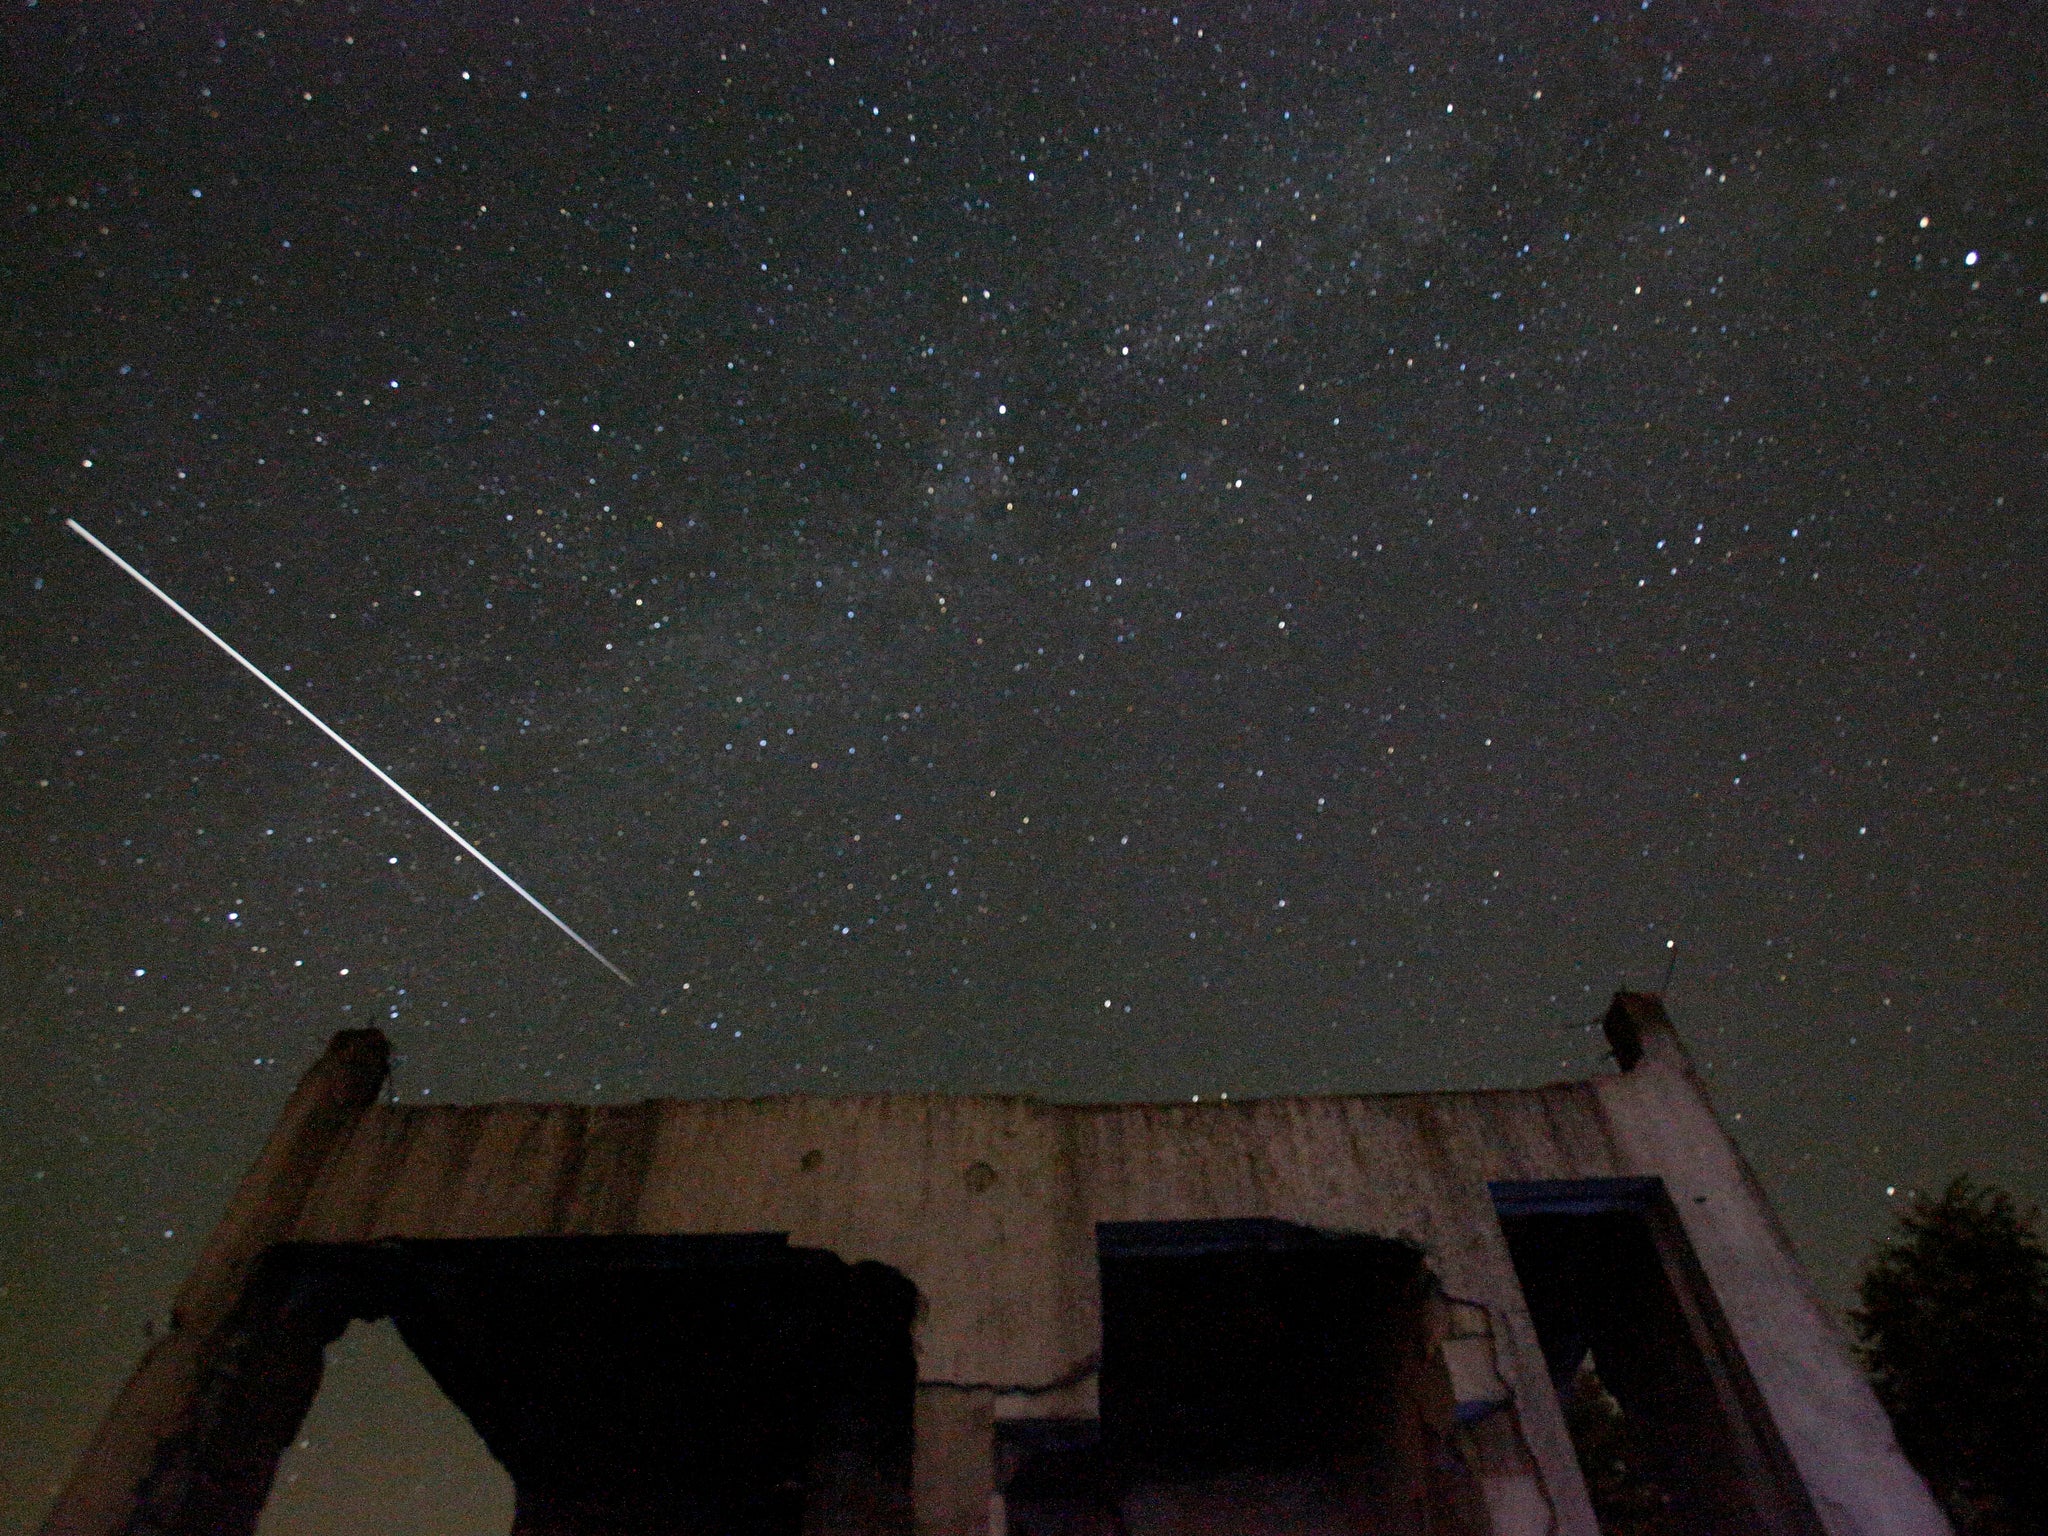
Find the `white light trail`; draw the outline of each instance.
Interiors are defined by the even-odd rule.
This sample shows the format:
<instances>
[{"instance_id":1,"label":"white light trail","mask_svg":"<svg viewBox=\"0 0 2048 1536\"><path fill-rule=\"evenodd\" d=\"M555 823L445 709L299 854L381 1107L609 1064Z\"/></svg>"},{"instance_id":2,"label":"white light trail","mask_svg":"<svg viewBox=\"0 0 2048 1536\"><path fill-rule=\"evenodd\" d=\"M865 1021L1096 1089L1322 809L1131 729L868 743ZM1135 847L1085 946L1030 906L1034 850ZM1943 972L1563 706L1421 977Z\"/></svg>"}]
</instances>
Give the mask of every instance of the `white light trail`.
<instances>
[{"instance_id":1,"label":"white light trail","mask_svg":"<svg viewBox=\"0 0 2048 1536\"><path fill-rule=\"evenodd\" d=\"M630 977L433 811L118 553L73 519L67 518L66 526L118 566L355 759L375 777L428 820L626 985L634 985Z\"/></svg>"}]
</instances>

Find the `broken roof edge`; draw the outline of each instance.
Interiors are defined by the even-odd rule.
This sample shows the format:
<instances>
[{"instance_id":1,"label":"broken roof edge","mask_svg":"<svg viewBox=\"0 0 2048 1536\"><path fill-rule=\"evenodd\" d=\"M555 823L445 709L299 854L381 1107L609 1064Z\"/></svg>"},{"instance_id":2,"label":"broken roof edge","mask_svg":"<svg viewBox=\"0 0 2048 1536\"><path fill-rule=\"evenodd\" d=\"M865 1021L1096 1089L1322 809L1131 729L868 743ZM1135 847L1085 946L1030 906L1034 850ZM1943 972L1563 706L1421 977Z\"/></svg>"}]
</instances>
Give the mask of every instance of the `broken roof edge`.
<instances>
[{"instance_id":1,"label":"broken roof edge","mask_svg":"<svg viewBox=\"0 0 2048 1536\"><path fill-rule=\"evenodd\" d=\"M1625 1074L1633 1071L1645 1061L1693 1074L1691 1058L1665 1010L1660 993L1617 991L1602 1021L1602 1029L1618 1069Z\"/></svg>"},{"instance_id":2,"label":"broken roof edge","mask_svg":"<svg viewBox=\"0 0 2048 1536\"><path fill-rule=\"evenodd\" d=\"M1001 1105L1066 1114L1137 1110L1222 1111L1277 1105L1430 1100L1506 1099L1583 1092L1616 1075L1600 1074L1585 1078L1560 1079L1536 1085L1469 1088L1340 1091L1229 1096L1205 1094L1199 1098L1064 1100L1026 1093L952 1092L929 1090L881 1091L839 1094L798 1091L738 1096L657 1095L634 1100L504 1099L457 1102L407 1103L387 1098L379 1108L427 1115L498 1109L624 1113L666 1106L765 1106L819 1104L846 1106L922 1103Z\"/></svg>"},{"instance_id":3,"label":"broken roof edge","mask_svg":"<svg viewBox=\"0 0 2048 1536\"><path fill-rule=\"evenodd\" d=\"M1233 1097L1228 1092L1179 1098L1063 1099L1039 1093L921 1089L826 1093L804 1090L730 1095L669 1093L628 1100L602 1100L510 1098L408 1105L392 1098L389 1105L417 1112L513 1107L541 1110L593 1110L624 1111L665 1104L763 1105L808 1102L843 1104L920 1101L1014 1105L1064 1112L1141 1108L1186 1108L1219 1109L1281 1103L1503 1098L1578 1090L1614 1078L1617 1072L1596 1070L1583 1076L1553 1079L1541 1083L1462 1087L1336 1090L1250 1094ZM1689 1054L1664 1010L1659 993L1617 992L1602 1022L1611 1054L1623 1076L1645 1064L1680 1072L1705 1096ZM380 1030L370 1027L337 1031L326 1051L362 1054L362 1039L370 1037L383 1047L379 1066L389 1059L390 1043Z\"/></svg>"}]
</instances>

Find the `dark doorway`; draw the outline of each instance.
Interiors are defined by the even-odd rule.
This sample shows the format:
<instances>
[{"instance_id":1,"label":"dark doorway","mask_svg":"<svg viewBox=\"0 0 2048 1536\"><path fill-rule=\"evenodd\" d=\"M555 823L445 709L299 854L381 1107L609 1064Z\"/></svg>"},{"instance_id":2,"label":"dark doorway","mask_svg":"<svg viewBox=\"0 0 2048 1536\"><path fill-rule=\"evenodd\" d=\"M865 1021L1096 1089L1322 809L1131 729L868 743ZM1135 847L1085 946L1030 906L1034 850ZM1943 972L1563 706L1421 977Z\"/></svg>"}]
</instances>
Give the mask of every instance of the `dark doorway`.
<instances>
[{"instance_id":1,"label":"dark doorway","mask_svg":"<svg viewBox=\"0 0 2048 1536\"><path fill-rule=\"evenodd\" d=\"M1820 1536L1821 1527L1659 1179L1496 1183L1490 1187L1521 1285L1603 1529L1612 1536L1742 1536L1761 1531Z\"/></svg>"},{"instance_id":2,"label":"dark doorway","mask_svg":"<svg viewBox=\"0 0 2048 1536\"><path fill-rule=\"evenodd\" d=\"M904 1277L878 1264L848 1265L825 1251L791 1248L781 1236L537 1238L284 1246L269 1253L202 1391L200 1422L176 1475L165 1478L152 1525L171 1532L251 1530L282 1450L317 1391L322 1349L355 1318L389 1317L440 1387L468 1418L515 1483L517 1536L605 1536L614 1532L780 1536L909 1532L914 1361L910 1332L916 1292Z\"/></svg>"},{"instance_id":3,"label":"dark doorway","mask_svg":"<svg viewBox=\"0 0 2048 1536\"><path fill-rule=\"evenodd\" d=\"M1450 1393L1428 1338L1427 1309L1434 1288L1419 1251L1403 1242L1254 1220L1116 1224L1098 1226L1103 1328L1099 1426L1068 1421L1002 1426L997 1447L1011 1536L1077 1536L1081 1533L1322 1532L1466 1530L1470 1489L1452 1452Z\"/></svg>"}]
</instances>

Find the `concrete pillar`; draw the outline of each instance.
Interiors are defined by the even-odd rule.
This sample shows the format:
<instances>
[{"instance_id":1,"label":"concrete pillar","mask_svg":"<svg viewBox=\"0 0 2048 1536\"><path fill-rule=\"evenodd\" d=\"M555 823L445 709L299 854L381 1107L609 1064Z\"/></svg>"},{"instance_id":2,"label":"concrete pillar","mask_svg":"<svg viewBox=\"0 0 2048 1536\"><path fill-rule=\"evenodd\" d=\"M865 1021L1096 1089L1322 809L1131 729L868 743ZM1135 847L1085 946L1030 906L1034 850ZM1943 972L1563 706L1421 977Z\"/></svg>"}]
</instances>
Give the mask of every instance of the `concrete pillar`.
<instances>
[{"instance_id":1,"label":"concrete pillar","mask_svg":"<svg viewBox=\"0 0 2048 1536\"><path fill-rule=\"evenodd\" d=\"M991 1536L991 1500L994 1495L994 1395L990 1390L921 1384L916 1391L913 1464L913 1493L916 1536Z\"/></svg>"},{"instance_id":2,"label":"concrete pillar","mask_svg":"<svg viewBox=\"0 0 2048 1536\"><path fill-rule=\"evenodd\" d=\"M389 1072L389 1043L380 1031L365 1029L338 1032L294 1090L264 1148L240 1184L173 1304L169 1332L150 1348L112 1406L42 1527L43 1536L113 1536L176 1524L191 1484L195 1404L257 1262L266 1250L289 1237L321 1170L375 1101Z\"/></svg>"},{"instance_id":3,"label":"concrete pillar","mask_svg":"<svg viewBox=\"0 0 2048 1536\"><path fill-rule=\"evenodd\" d=\"M1633 1172L1661 1175L1685 1238L1713 1291L1750 1375L1822 1526L1832 1536L1949 1536L1949 1524L1896 1443L1890 1423L1800 1265L1764 1191L1715 1115L1708 1093L1656 995L1619 992L1603 1025L1622 1074L1595 1080L1619 1149Z\"/></svg>"},{"instance_id":4,"label":"concrete pillar","mask_svg":"<svg viewBox=\"0 0 2048 1536\"><path fill-rule=\"evenodd\" d=\"M1435 1492L1448 1527L1456 1528L1452 1515L1462 1516L1468 1528L1488 1530L1495 1536L1579 1536L1595 1527L1582 1490L1557 1498L1548 1490L1516 1416L1524 1410L1502 1373L1494 1321L1486 1308L1438 1295L1431 1308L1428 1323L1438 1364L1458 1455L1447 1459L1469 1475L1482 1508L1472 1509L1472 1491L1440 1472Z\"/></svg>"}]
</instances>

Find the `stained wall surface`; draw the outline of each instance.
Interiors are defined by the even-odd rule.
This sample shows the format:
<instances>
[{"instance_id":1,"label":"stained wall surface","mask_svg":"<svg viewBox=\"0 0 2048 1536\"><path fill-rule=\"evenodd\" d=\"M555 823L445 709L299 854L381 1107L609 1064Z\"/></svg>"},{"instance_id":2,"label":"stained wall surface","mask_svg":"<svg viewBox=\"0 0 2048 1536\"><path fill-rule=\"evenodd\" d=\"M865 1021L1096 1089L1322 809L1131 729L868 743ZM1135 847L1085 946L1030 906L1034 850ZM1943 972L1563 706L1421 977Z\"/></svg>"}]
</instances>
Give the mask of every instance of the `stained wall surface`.
<instances>
[{"instance_id":1,"label":"stained wall surface","mask_svg":"<svg viewBox=\"0 0 2048 1536\"><path fill-rule=\"evenodd\" d=\"M368 1101L322 1145L317 1169L287 1192L291 1218L260 1224L260 1240L349 1245L388 1239L785 1233L791 1245L889 1266L916 1286L920 1529L986 1528L987 1469L973 1448L996 1419L1092 1414L1101 1336L1096 1224L1264 1217L1329 1231L1399 1237L1419 1246L1447 1301L1444 1357L1464 1411L1490 1394L1506 1407L1474 1425L1467 1439L1493 1530L1596 1533L1582 1480L1489 1193L1490 1182L1660 1177L1820 1522L1830 1536L1932 1536L1947 1529L1807 1283L1759 1188L1721 1128L1655 998L1623 995L1608 1022L1625 1071L1531 1090L1179 1104L1052 1105L1022 1098L909 1096L653 1102L623 1107L512 1104L421 1108ZM119 1489L86 1486L136 1473L101 1459L97 1443L49 1530L121 1530ZM115 1409L175 1418L175 1393L159 1388Z\"/></svg>"}]
</instances>

